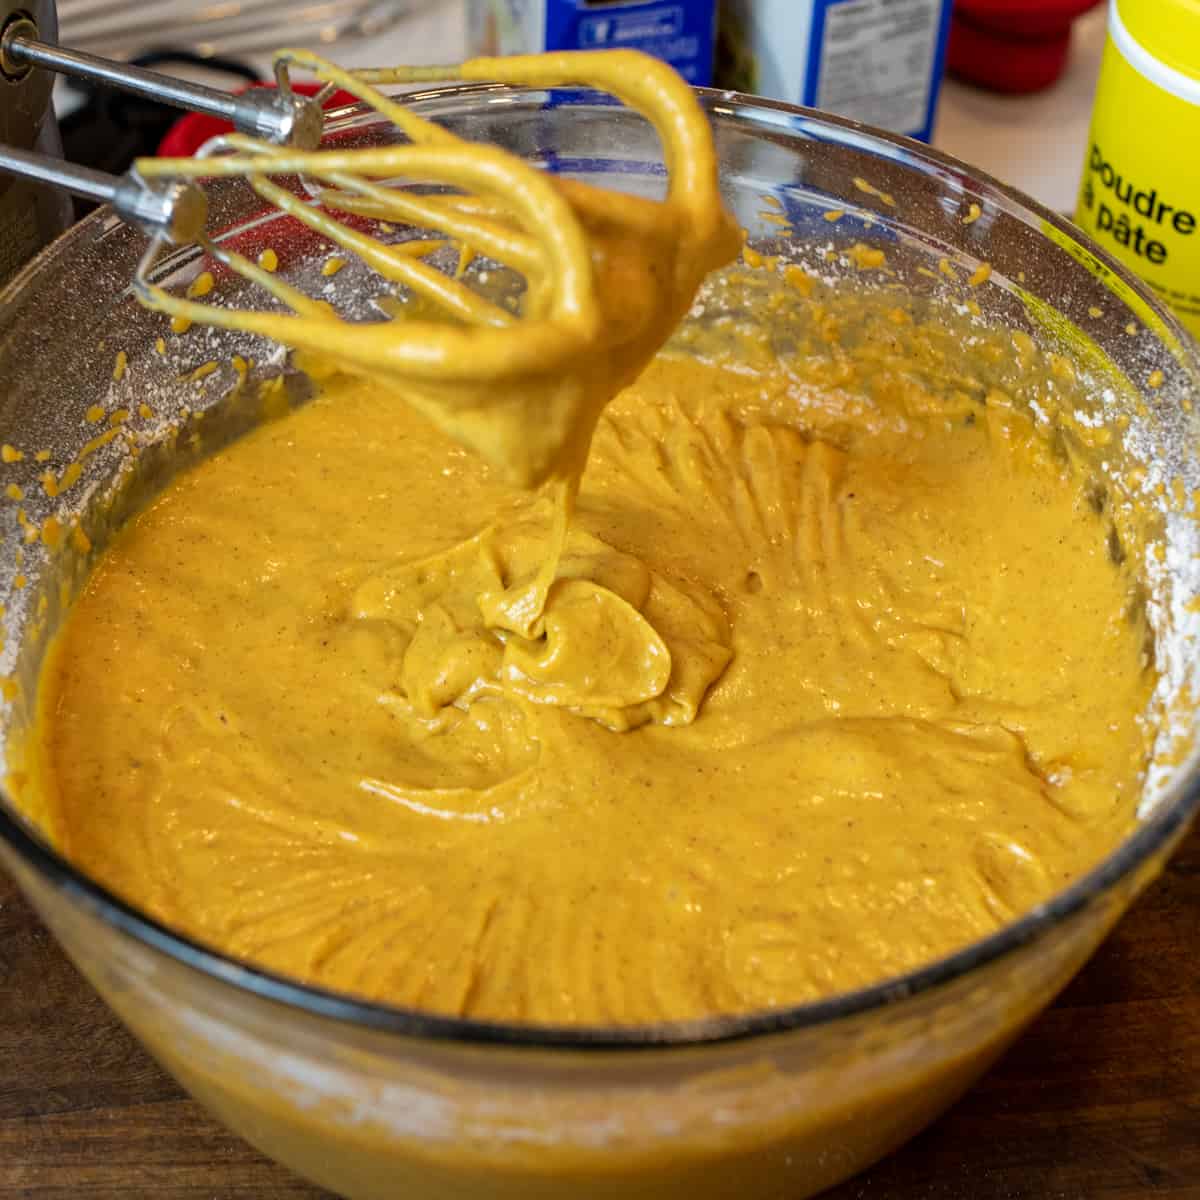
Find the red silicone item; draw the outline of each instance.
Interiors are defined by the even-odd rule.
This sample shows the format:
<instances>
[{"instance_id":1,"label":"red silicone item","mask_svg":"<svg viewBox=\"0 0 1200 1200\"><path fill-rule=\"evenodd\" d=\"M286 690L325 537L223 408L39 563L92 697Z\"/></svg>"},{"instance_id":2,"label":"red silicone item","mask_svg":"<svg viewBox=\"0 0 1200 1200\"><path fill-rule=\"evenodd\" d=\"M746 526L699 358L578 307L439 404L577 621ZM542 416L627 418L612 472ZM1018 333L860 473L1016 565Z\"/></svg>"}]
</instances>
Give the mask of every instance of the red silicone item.
<instances>
[{"instance_id":1,"label":"red silicone item","mask_svg":"<svg viewBox=\"0 0 1200 1200\"><path fill-rule=\"evenodd\" d=\"M1095 6L1100 0L956 0L954 13L963 15L977 25L984 25L1000 32L1031 35L1062 32L1078 17Z\"/></svg>"},{"instance_id":2,"label":"red silicone item","mask_svg":"<svg viewBox=\"0 0 1200 1200\"><path fill-rule=\"evenodd\" d=\"M1033 92L1054 83L1065 68L1070 42L1071 24L1078 16L1094 7L1101 0L956 0L947 55L948 70L968 81L998 91L1013 93Z\"/></svg>"}]
</instances>

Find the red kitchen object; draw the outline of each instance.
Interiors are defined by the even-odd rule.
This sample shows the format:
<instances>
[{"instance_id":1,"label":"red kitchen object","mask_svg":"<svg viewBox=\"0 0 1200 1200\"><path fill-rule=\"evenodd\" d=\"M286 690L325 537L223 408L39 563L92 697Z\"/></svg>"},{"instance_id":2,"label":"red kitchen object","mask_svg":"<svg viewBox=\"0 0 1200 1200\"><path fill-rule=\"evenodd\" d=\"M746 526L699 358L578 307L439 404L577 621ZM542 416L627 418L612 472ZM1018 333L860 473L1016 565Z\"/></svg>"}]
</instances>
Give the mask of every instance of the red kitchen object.
<instances>
[{"instance_id":1,"label":"red kitchen object","mask_svg":"<svg viewBox=\"0 0 1200 1200\"><path fill-rule=\"evenodd\" d=\"M1073 20L1098 4L1101 0L956 0L952 17L947 61L950 72L966 81L1001 92L1024 93L1039 90L1055 82L1065 68Z\"/></svg>"},{"instance_id":2,"label":"red kitchen object","mask_svg":"<svg viewBox=\"0 0 1200 1200\"><path fill-rule=\"evenodd\" d=\"M216 118L192 113L182 117L172 125L158 147L158 157L189 157L211 138L234 130L231 124ZM311 254L311 236L302 228L289 221L281 221L272 228L271 247L276 253L279 270L285 270L297 260ZM261 247L260 233L250 231L222 239L225 249L239 252L253 258ZM329 109L357 103L357 97L339 89L323 103L323 108ZM339 220L346 224L366 229L371 228L371 222L347 214L339 214ZM322 85L317 83L293 83L294 90L305 95L314 95ZM217 281L229 274L229 268L214 262L208 266ZM275 84L253 84L252 87L273 87ZM209 230L211 237L224 230Z\"/></svg>"},{"instance_id":3,"label":"red kitchen object","mask_svg":"<svg viewBox=\"0 0 1200 1200\"><path fill-rule=\"evenodd\" d=\"M209 139L220 134L232 132L233 126L229 123L213 117L191 113L182 117L172 125L158 147L157 154L161 157L190 157ZM339 89L322 106L327 109L355 103L357 98ZM292 85L296 92L306 95L314 95L322 85L314 83L297 83ZM273 84L256 84L255 87L273 87Z\"/></svg>"}]
</instances>

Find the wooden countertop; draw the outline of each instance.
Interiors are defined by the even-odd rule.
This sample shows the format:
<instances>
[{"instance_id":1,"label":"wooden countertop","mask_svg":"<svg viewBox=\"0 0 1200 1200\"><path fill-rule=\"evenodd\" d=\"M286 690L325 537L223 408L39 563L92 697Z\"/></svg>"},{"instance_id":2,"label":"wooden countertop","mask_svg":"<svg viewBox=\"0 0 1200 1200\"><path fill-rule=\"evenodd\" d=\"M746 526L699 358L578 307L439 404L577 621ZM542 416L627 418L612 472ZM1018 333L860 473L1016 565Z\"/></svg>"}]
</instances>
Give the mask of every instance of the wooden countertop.
<instances>
[{"instance_id":1,"label":"wooden countertop","mask_svg":"<svg viewBox=\"0 0 1200 1200\"><path fill-rule=\"evenodd\" d=\"M939 1123L888 1160L827 1195L828 1200L1200 1200L1200 828L1078 979L994 1070ZM296 1179L217 1126L140 1050L63 957L4 874L0 874L0 1197L27 1200L317 1200L328 1195Z\"/></svg>"}]
</instances>

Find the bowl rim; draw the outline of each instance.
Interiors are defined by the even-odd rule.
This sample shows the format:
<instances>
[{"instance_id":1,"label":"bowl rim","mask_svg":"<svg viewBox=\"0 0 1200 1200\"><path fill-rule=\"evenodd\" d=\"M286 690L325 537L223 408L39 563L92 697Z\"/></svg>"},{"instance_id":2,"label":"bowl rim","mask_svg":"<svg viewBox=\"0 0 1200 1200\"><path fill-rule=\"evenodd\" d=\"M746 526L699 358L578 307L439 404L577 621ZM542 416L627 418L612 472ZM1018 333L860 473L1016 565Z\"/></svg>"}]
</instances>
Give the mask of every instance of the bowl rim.
<instances>
[{"instance_id":1,"label":"bowl rim","mask_svg":"<svg viewBox=\"0 0 1200 1200\"><path fill-rule=\"evenodd\" d=\"M612 1026L565 1025L492 1021L449 1016L365 999L313 985L230 956L151 917L78 870L26 821L0 786L0 842L60 894L90 911L111 927L188 968L281 1007L383 1033L434 1042L532 1048L545 1051L638 1051L693 1048L809 1029L878 1010L949 984L1038 940L1113 889L1177 836L1200 814L1200 752L1179 767L1157 801L1155 810L1098 865L1038 906L988 936L914 970L864 987L797 1005L696 1019ZM894 159L901 155L962 176L1051 226L1091 254L1150 310L1181 347L1194 376L1200 381L1200 356L1183 324L1128 269L1064 217L985 172L912 139L809 108L728 90L697 88L703 107L724 117L749 117L756 110L841 134L841 141ZM76 224L38 254L0 292L0 308L48 266L114 219L106 206ZM425 88L396 97L406 104L526 97L555 89L472 83ZM340 129L369 111L359 104L331 111L329 128ZM787 133L768 118L773 134Z\"/></svg>"}]
</instances>

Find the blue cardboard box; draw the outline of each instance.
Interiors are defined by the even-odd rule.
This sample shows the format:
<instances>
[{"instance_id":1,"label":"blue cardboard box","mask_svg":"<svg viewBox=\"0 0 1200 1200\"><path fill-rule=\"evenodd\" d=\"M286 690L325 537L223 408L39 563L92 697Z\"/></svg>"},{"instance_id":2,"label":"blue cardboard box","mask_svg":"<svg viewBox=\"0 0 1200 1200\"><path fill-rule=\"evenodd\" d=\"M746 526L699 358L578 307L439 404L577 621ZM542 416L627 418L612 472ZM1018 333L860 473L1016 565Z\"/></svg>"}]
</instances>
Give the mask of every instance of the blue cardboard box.
<instances>
[{"instance_id":1,"label":"blue cardboard box","mask_svg":"<svg viewBox=\"0 0 1200 1200\"><path fill-rule=\"evenodd\" d=\"M468 50L471 55L528 53L568 49L638 49L665 60L693 85L707 85L711 82L715 34L715 0L471 0L468 9Z\"/></svg>"},{"instance_id":2,"label":"blue cardboard box","mask_svg":"<svg viewBox=\"0 0 1200 1200\"><path fill-rule=\"evenodd\" d=\"M942 79L952 0L722 0L716 75L719 86L755 93L831 112L925 141L931 137Z\"/></svg>"}]
</instances>

